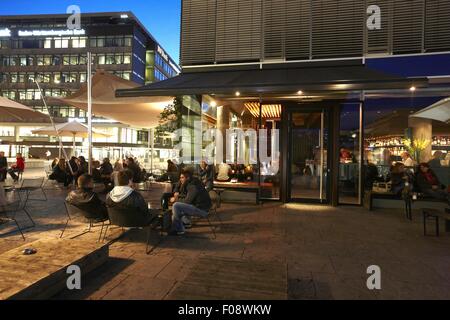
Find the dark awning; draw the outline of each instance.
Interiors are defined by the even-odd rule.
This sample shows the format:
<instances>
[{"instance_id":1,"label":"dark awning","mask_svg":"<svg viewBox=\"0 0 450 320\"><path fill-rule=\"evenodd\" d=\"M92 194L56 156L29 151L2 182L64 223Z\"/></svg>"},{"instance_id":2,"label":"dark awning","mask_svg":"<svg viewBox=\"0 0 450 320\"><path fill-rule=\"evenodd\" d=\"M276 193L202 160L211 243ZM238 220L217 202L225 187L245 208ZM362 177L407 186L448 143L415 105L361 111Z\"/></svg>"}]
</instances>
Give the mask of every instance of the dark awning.
<instances>
[{"instance_id":1,"label":"dark awning","mask_svg":"<svg viewBox=\"0 0 450 320\"><path fill-rule=\"evenodd\" d=\"M289 93L293 94L299 91L345 91L370 90L408 89L412 86L425 88L428 84L428 78L407 78L391 75L370 69L362 65L296 67L286 64L282 67L265 67L261 69L237 70L221 70L217 71L209 69L208 71L183 73L167 80L136 88L116 91L116 97L155 96L169 96L203 94L219 94L230 95L237 91L243 94L264 94Z\"/></svg>"}]
</instances>

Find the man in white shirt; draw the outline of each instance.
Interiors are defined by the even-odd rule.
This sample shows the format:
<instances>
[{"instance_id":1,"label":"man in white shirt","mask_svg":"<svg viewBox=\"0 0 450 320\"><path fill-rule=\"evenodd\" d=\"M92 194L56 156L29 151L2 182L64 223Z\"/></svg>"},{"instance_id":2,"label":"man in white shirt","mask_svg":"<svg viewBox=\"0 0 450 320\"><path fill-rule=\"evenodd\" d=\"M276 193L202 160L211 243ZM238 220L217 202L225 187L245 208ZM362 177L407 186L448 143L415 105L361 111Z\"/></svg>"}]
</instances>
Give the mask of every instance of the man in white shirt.
<instances>
[{"instance_id":1,"label":"man in white shirt","mask_svg":"<svg viewBox=\"0 0 450 320\"><path fill-rule=\"evenodd\" d=\"M409 153L405 151L401 155L402 161L406 168L407 167L413 167L417 164L416 163L411 157Z\"/></svg>"},{"instance_id":2,"label":"man in white shirt","mask_svg":"<svg viewBox=\"0 0 450 320\"><path fill-rule=\"evenodd\" d=\"M223 163L219 165L218 172L217 181L224 182L229 181L230 179L229 174L231 170L231 168L228 164L224 163Z\"/></svg>"}]
</instances>

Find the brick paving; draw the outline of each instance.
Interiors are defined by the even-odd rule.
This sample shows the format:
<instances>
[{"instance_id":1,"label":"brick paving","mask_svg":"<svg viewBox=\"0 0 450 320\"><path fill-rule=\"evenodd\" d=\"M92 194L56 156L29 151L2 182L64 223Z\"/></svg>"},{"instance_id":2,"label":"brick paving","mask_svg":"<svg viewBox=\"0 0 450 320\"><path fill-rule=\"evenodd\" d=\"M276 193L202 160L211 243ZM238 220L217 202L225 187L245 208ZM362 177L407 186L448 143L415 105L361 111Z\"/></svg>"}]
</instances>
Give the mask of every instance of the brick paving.
<instances>
[{"instance_id":1,"label":"brick paving","mask_svg":"<svg viewBox=\"0 0 450 320\"><path fill-rule=\"evenodd\" d=\"M281 298L280 290L285 292L284 298L294 299L450 299L450 235L443 232L440 238L423 236L422 224L419 212L414 212L414 222L406 220L401 209L381 209L371 212L359 207L344 207L334 208L311 205L284 205L276 203L267 203L261 206L250 204L223 204L219 212L224 224L217 227L217 239L212 239L210 229L204 225L195 227L184 237L168 237L149 255L145 254L145 232L134 230L127 232L125 237L110 245L110 259L102 266L83 279L81 291L63 291L54 299L160 299L189 298L189 288L196 287L191 298L242 298L248 299ZM31 202L33 216L38 227L26 231L27 242L45 238L58 238L65 221L63 199L68 190L62 189L48 190L49 202ZM238 283L217 271L218 279L206 285L201 276L205 272L205 281L213 278L214 265L207 268L202 266L209 261L228 260L231 268L243 267L253 270L254 283ZM19 234L12 227L1 225L0 230L0 253L24 244ZM382 291L369 291L366 285L367 275L366 270L369 265L380 265L382 273ZM86 226L81 220L72 224L67 236L81 232ZM258 285L264 277L275 281L276 285L272 291ZM94 233L83 235L79 240L96 242L98 229ZM144 194L149 201L156 201L160 193L151 191ZM121 231L117 230L109 238L114 237ZM274 266L271 274L270 269L263 266ZM246 285L253 290L242 290ZM24 216L19 222L27 222ZM152 241L158 241L156 234Z\"/></svg>"}]
</instances>

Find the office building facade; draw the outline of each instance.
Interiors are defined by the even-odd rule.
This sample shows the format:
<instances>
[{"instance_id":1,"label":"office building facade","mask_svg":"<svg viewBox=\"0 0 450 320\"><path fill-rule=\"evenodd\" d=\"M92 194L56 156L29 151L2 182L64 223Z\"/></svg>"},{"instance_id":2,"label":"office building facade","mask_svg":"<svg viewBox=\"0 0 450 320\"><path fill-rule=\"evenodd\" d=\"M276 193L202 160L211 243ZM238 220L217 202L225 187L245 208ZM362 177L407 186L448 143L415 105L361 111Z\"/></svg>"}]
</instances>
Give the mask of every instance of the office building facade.
<instances>
[{"instance_id":1,"label":"office building facade","mask_svg":"<svg viewBox=\"0 0 450 320\"><path fill-rule=\"evenodd\" d=\"M161 45L131 12L116 12L112 13L82 13L80 29L70 30L67 26L68 15L64 14L58 15L0 16L0 95L32 107L36 110L46 113L40 92L35 84L35 80L39 81L45 97L65 97L77 91L86 81L86 58L88 50L93 56L93 70L102 69L123 78L143 85L171 78L180 72L176 62L169 56ZM96 125L107 127L107 131L114 136L109 142L137 145L148 141L148 132L118 124L112 124L100 119L96 119ZM22 123L18 125L13 122L1 124L0 135L2 140L18 142L38 139L31 134L31 130L42 125L38 123L27 125ZM60 122L75 119L82 121L87 116L85 111L50 100L49 109L53 117Z\"/></svg>"}]
</instances>

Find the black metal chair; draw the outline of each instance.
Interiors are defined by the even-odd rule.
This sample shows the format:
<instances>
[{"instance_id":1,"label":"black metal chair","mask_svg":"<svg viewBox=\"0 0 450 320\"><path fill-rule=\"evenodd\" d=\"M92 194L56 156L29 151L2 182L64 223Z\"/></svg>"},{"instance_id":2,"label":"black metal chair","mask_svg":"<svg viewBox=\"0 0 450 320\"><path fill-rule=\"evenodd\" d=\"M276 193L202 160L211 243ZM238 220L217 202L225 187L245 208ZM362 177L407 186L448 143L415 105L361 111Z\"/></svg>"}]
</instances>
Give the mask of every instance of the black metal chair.
<instances>
[{"instance_id":1,"label":"black metal chair","mask_svg":"<svg viewBox=\"0 0 450 320\"><path fill-rule=\"evenodd\" d=\"M77 213L81 213L82 217L88 220L88 229L70 239L74 239L88 233L90 233L93 227L96 227L95 223L101 223L101 228L98 240L99 243L103 234L103 230L105 230L105 236L109 225L105 223L109 220L108 217L105 217L97 212L94 212L87 210L80 206L75 206L65 201L64 204L65 204L66 212L68 218L60 236L62 238L67 228L69 223L72 219L72 217ZM71 217L70 212L73 212Z\"/></svg>"},{"instance_id":2,"label":"black metal chair","mask_svg":"<svg viewBox=\"0 0 450 320\"><path fill-rule=\"evenodd\" d=\"M28 179L23 179L19 187L14 188L18 193L19 197L21 198L20 194L25 192L25 203L30 200L33 201L41 201L45 202L49 200L48 199L44 189L45 183L45 178L32 178ZM29 197L31 193L36 192L34 191L39 191L43 194L43 198L31 198Z\"/></svg>"},{"instance_id":3,"label":"black metal chair","mask_svg":"<svg viewBox=\"0 0 450 320\"><path fill-rule=\"evenodd\" d=\"M14 222L16 225L24 241L25 241L25 237L22 231L29 228L22 229L16 219L16 218L17 213L24 210L23 202L19 200L16 201L12 202L5 205L0 205L0 224L3 224L5 222ZM32 227L34 227L34 221L30 218L33 224Z\"/></svg>"},{"instance_id":4,"label":"black metal chair","mask_svg":"<svg viewBox=\"0 0 450 320\"><path fill-rule=\"evenodd\" d=\"M110 225L114 225L122 228L130 228L134 229L139 228L147 228L146 250L146 254L150 254L156 247L160 242L152 247L151 250L148 249L150 245L149 243L150 241L151 230L154 229L154 224L156 216L157 211L154 211L155 216L147 216L137 209L122 208L116 207L108 207L108 213L110 221ZM104 237L106 238L106 234L109 226L107 226ZM162 236L162 229L159 233L160 237Z\"/></svg>"}]
</instances>

